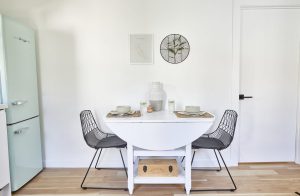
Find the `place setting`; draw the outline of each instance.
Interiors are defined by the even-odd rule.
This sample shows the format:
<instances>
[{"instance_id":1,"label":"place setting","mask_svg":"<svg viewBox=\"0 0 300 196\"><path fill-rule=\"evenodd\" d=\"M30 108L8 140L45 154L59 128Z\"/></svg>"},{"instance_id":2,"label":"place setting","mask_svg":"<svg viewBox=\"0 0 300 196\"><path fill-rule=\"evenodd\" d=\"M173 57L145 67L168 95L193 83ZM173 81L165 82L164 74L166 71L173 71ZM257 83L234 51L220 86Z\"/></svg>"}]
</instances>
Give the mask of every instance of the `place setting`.
<instances>
[{"instance_id":1,"label":"place setting","mask_svg":"<svg viewBox=\"0 0 300 196\"><path fill-rule=\"evenodd\" d=\"M201 111L200 108L200 106L186 106L184 111L174 111L175 115L179 118L213 118L213 115L205 111Z\"/></svg>"},{"instance_id":2,"label":"place setting","mask_svg":"<svg viewBox=\"0 0 300 196\"><path fill-rule=\"evenodd\" d=\"M166 93L163 89L162 83L158 82L152 82L151 87L149 93L149 99L140 101L139 106L139 110L135 110L129 105L124 105L116 106L116 108L110 111L106 116L108 118L125 118L140 117L147 114L160 112L163 113L168 113L168 116L174 115L178 118L214 118L214 116L208 112L200 110L200 106L187 105L184 110L176 110L176 104L174 99L168 99L166 104L163 103L166 102Z\"/></svg>"},{"instance_id":3,"label":"place setting","mask_svg":"<svg viewBox=\"0 0 300 196\"><path fill-rule=\"evenodd\" d=\"M133 117L139 117L141 116L141 112L138 110L133 110L132 111L131 106L125 105L123 106L117 106L116 109L109 112L106 117L109 118L116 118Z\"/></svg>"}]
</instances>

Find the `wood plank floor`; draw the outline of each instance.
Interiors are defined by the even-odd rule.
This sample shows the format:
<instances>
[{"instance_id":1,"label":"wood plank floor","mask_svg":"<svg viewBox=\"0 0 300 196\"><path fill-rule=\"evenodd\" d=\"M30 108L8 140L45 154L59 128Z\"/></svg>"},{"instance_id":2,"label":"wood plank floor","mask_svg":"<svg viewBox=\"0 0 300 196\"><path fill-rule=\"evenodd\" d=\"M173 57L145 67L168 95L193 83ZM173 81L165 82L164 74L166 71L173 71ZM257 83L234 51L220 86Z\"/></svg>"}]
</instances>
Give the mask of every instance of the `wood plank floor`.
<instances>
[{"instance_id":1,"label":"wood plank floor","mask_svg":"<svg viewBox=\"0 0 300 196\"><path fill-rule=\"evenodd\" d=\"M259 164L241 164L237 167L230 168L233 176L238 187L238 190L233 193L227 192L233 195L241 193L253 194L254 193L268 193L276 195L275 193L290 193L296 196L295 191L300 192L300 166L293 163L265 163ZM21 189L13 194L15 195L26 194L70 194L93 193L101 193L124 194L124 191L96 190L83 190L80 188L80 184L85 173L85 169L46 169L35 178ZM192 184L193 188L212 188L214 187L225 188L231 185L225 169L220 172L212 171L192 171ZM126 187L126 178L123 170L92 170L86 182L89 185L123 186ZM139 195L144 196L148 195L155 196L170 196L176 194L182 194L184 193L182 185L136 185L134 195ZM205 193L214 195L227 193L225 192L205 192ZM194 194L205 194L203 192L193 193Z\"/></svg>"}]
</instances>

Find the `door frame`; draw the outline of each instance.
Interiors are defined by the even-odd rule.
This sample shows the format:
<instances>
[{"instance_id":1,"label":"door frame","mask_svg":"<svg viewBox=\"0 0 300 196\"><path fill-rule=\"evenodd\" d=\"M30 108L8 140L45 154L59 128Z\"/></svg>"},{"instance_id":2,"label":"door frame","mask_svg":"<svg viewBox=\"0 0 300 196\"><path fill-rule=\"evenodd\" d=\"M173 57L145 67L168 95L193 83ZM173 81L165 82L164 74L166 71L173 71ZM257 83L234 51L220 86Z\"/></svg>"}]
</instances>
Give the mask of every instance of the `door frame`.
<instances>
[{"instance_id":1,"label":"door frame","mask_svg":"<svg viewBox=\"0 0 300 196\"><path fill-rule=\"evenodd\" d=\"M300 0L237 0L232 0L232 22L233 26L232 31L232 52L233 50L232 57L233 68L232 73L232 87L233 85L231 100L231 104L234 109L240 113L240 104L239 99L237 99L239 93L240 87L240 83L241 51L241 21L242 11L246 9L300 9ZM298 79L298 96L297 111L298 111L296 115L298 120L296 127L296 134L295 143L296 141L295 149L295 162L300 164L300 101L300 42L299 45L299 57L298 64L299 68ZM238 165L240 158L239 152L240 148L240 125L238 121L236 134L235 136L236 138L232 145L231 152L230 160L233 165Z\"/></svg>"},{"instance_id":2,"label":"door frame","mask_svg":"<svg viewBox=\"0 0 300 196\"><path fill-rule=\"evenodd\" d=\"M297 127L296 125L297 130L296 137L295 141L296 141L295 158L295 162L298 164L300 164L300 118L299 120L300 116L300 69L298 69L298 95L297 112ZM298 65L300 68L300 42L297 44L299 45L298 50L299 57L298 60Z\"/></svg>"}]
</instances>

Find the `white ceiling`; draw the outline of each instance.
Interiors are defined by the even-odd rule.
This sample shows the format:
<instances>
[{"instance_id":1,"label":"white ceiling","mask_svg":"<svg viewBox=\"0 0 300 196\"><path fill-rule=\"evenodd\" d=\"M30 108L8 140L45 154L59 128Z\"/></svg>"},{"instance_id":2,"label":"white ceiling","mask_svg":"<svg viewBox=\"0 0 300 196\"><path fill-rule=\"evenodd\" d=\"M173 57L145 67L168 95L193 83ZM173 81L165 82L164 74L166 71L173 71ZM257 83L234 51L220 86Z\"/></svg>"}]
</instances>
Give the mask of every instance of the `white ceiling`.
<instances>
[{"instance_id":1,"label":"white ceiling","mask_svg":"<svg viewBox=\"0 0 300 196\"><path fill-rule=\"evenodd\" d=\"M62 2L66 0L58 0L60 1L54 0L0 0L0 14L4 14L12 17L21 19L26 20L33 11L38 10L45 8L51 4L52 4L55 2Z\"/></svg>"},{"instance_id":2,"label":"white ceiling","mask_svg":"<svg viewBox=\"0 0 300 196\"><path fill-rule=\"evenodd\" d=\"M46 0L0 0L0 10L7 11L15 12L18 11L23 11L21 12L29 11L37 7L43 6L48 3L52 1Z\"/></svg>"},{"instance_id":3,"label":"white ceiling","mask_svg":"<svg viewBox=\"0 0 300 196\"><path fill-rule=\"evenodd\" d=\"M47 8L53 10L53 6L55 7L60 4L65 2L69 0L0 0L0 14L6 15L19 21L29 25L33 28L36 28L36 24L33 20L35 14L38 13L39 15L44 12L47 12Z\"/></svg>"}]
</instances>

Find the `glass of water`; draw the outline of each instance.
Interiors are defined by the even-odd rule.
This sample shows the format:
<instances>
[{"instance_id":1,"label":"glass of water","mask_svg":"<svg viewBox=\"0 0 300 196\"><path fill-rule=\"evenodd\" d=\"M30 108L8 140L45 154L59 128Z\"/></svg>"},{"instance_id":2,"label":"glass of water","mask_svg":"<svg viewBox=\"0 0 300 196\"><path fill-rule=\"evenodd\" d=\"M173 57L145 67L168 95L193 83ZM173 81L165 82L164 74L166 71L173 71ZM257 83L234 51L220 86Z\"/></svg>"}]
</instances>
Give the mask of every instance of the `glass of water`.
<instances>
[{"instance_id":1,"label":"glass of water","mask_svg":"<svg viewBox=\"0 0 300 196\"><path fill-rule=\"evenodd\" d=\"M145 101L141 101L140 104L140 110L141 114L143 114L147 113L147 102Z\"/></svg>"},{"instance_id":2,"label":"glass of water","mask_svg":"<svg viewBox=\"0 0 300 196\"><path fill-rule=\"evenodd\" d=\"M170 112L174 112L175 110L175 101L173 99L169 99L168 102L168 111Z\"/></svg>"}]
</instances>

